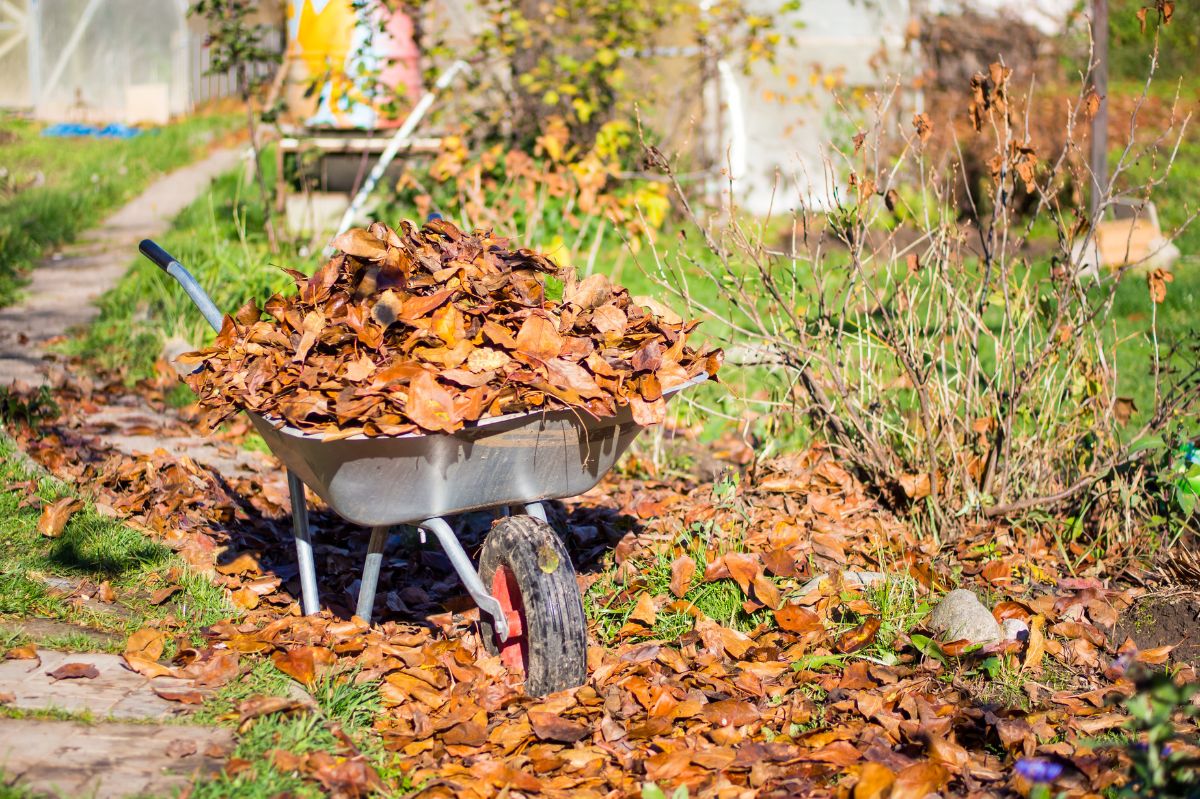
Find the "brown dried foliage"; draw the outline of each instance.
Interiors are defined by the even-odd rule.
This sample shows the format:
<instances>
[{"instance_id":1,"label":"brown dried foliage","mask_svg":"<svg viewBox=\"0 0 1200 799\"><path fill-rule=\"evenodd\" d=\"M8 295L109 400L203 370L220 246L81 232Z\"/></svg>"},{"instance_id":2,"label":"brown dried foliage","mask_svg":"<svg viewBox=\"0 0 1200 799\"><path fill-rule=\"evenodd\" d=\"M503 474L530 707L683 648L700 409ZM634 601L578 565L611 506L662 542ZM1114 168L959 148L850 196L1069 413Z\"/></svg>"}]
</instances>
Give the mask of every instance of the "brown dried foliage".
<instances>
[{"instance_id":1,"label":"brown dried foliage","mask_svg":"<svg viewBox=\"0 0 1200 799\"><path fill-rule=\"evenodd\" d=\"M481 230L468 235L446 221L436 220L419 229L406 221L396 231L380 223L345 233L334 242L341 252L309 277L290 270L298 289L293 296L276 295L264 304L267 320L253 300L226 320L213 346L184 358L200 367L187 380L218 422L243 408L327 437L397 435L419 432L452 432L483 418L533 410L572 408L598 417L614 415L626 405L640 425L663 421L665 410L663 393L719 368L721 352L690 348L685 341L698 322L685 322L651 298L635 298L597 273L580 281L535 251L507 249L506 241ZM545 277L555 273L563 282L562 301L547 299Z\"/></svg>"}]
</instances>

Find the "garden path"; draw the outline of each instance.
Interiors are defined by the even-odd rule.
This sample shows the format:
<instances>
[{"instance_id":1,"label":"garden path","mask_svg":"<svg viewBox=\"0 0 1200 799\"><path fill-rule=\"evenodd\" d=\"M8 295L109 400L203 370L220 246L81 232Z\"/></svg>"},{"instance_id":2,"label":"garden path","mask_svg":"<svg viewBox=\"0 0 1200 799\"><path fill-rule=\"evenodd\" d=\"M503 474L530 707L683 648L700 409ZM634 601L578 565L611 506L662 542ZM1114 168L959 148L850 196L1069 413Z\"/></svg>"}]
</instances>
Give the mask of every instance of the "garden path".
<instances>
[{"instance_id":1,"label":"garden path","mask_svg":"<svg viewBox=\"0 0 1200 799\"><path fill-rule=\"evenodd\" d=\"M88 323L99 313L93 302L117 283L133 259L139 240L165 233L172 220L204 190L214 178L238 165L242 147L217 149L203 159L160 178L137 197L75 243L44 259L31 275L21 302L0 310L0 386L17 381L34 385L45 384L56 365L46 357L45 346L75 327Z\"/></svg>"},{"instance_id":2,"label":"garden path","mask_svg":"<svg viewBox=\"0 0 1200 799\"><path fill-rule=\"evenodd\" d=\"M0 660L0 701L14 715L0 719L0 758L4 780L52 796L113 797L172 794L187 785L198 771L208 772L220 767L234 743L228 728L182 724L172 718L191 709L159 697L154 690L180 681L159 678L152 681L124 667L117 655L39 650L37 660ZM212 180L238 165L240 148L225 148L165 176L72 245L44 259L31 275L21 302L0 310L0 387L16 382L47 385L62 367L47 350L47 345L97 316L96 300L119 281L133 260L139 240L166 232L173 218L205 190ZM266 457L186 435L177 417L144 407L97 407L94 422L108 444L124 451L150 451L164 444L164 426L187 443L183 449L207 465L226 470L267 468ZM66 663L94 665L96 676L57 681L47 673ZM31 636L41 619L16 620L16 629ZM60 718L65 713L79 720Z\"/></svg>"}]
</instances>

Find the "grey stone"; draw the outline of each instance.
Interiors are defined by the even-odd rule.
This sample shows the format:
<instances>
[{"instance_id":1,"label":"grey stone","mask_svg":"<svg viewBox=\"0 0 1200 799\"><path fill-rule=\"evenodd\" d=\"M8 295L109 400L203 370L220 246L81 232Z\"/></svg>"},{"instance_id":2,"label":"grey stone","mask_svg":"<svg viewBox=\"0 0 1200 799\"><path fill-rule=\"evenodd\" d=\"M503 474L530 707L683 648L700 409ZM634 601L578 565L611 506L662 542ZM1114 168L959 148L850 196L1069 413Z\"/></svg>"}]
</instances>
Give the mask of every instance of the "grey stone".
<instances>
[{"instance_id":1,"label":"grey stone","mask_svg":"<svg viewBox=\"0 0 1200 799\"><path fill-rule=\"evenodd\" d=\"M0 621L0 633L17 634L36 641L53 638L61 638L69 636L76 638L83 636L91 640L94 649L103 649L123 643L124 637L110 632L98 630L72 623L54 619L26 618Z\"/></svg>"},{"instance_id":2,"label":"grey stone","mask_svg":"<svg viewBox=\"0 0 1200 799\"><path fill-rule=\"evenodd\" d=\"M1022 641L1028 638L1029 629L1027 624L1019 619L1009 618L1001 622L1001 627L1004 639L1011 641Z\"/></svg>"},{"instance_id":3,"label":"grey stone","mask_svg":"<svg viewBox=\"0 0 1200 799\"><path fill-rule=\"evenodd\" d=\"M1003 638L1003 631L990 612L972 591L964 589L959 589L949 592L934 609L930 616L929 627L946 641L968 640L973 643L982 644L993 643Z\"/></svg>"},{"instance_id":4,"label":"grey stone","mask_svg":"<svg viewBox=\"0 0 1200 799\"><path fill-rule=\"evenodd\" d=\"M3 765L5 784L14 783L43 795L58 797L84 797L173 796L192 782L196 775L216 772L234 745L232 729L174 724L167 725L120 723L90 724L73 721L22 719L0 719L0 761Z\"/></svg>"}]
</instances>

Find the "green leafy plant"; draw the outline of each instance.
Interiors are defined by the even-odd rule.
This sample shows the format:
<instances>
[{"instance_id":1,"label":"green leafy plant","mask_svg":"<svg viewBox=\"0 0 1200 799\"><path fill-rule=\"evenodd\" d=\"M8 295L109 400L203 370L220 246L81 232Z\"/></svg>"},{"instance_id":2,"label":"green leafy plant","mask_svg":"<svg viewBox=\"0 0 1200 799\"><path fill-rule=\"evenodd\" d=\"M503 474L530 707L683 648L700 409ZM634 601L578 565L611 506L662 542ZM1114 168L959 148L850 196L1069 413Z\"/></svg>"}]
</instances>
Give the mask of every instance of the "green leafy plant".
<instances>
[{"instance_id":1,"label":"green leafy plant","mask_svg":"<svg viewBox=\"0 0 1200 799\"><path fill-rule=\"evenodd\" d=\"M1190 300L1148 256L1131 256L1122 266L1094 268L1099 224L1131 195L1143 203L1170 180L1187 122L1140 130L1136 110L1129 119L1130 139L1115 156L1099 209L1091 213L1071 191L1081 183L1080 169L1066 153L1040 153L1028 138L1030 107L1019 97L1014 69L997 62L974 79L962 105L974 116L972 135L992 154L983 193L963 184L960 150L937 150L932 118L919 113L899 133L890 114L898 97L886 90L872 97L861 131L829 157L825 170L846 188L830 193L831 210L801 207L781 241L776 227L738 219L715 226L700 221L667 158L650 146L646 158L666 174L684 211L697 227L714 258L690 260L660 252L654 264L659 286L728 332L727 342L745 364L768 367L774 392L764 403L784 425L798 420L821 433L882 499L944 541L974 524L1073 515L1079 520L1062 545L1082 554L1144 553L1145 545L1122 520L1149 510L1142 498L1155 473L1148 441L1176 442L1200 426L1200 373L1184 323L1168 334L1163 321ZM1057 120L1069 142L1089 114L1084 90ZM715 302L689 291L702 281L718 287L723 297ZM1120 312L1121 302L1141 306L1137 322ZM1168 238L1184 234L1194 214L1163 234ZM1154 162L1154 169L1134 170L1135 162Z\"/></svg>"},{"instance_id":2,"label":"green leafy plant","mask_svg":"<svg viewBox=\"0 0 1200 799\"><path fill-rule=\"evenodd\" d=\"M201 17L208 23L209 33L208 44L211 60L207 74L222 74L230 71L234 74L239 95L245 107L247 129L253 160L253 170L259 193L264 216L264 224L272 252L278 252L278 244L271 213L271 203L260 162L260 150L253 100L254 90L269 67L275 65L280 59L279 53L266 47L263 40L268 26L250 22L250 16L257 12L258 4L247 0L196 0L188 11L192 15Z\"/></svg>"},{"instance_id":3,"label":"green leafy plant","mask_svg":"<svg viewBox=\"0 0 1200 799\"><path fill-rule=\"evenodd\" d=\"M27 394L15 391L10 386L0 386L0 421L7 423L17 423L35 428L41 419L54 417L60 412L52 394L50 387L42 385L34 392Z\"/></svg>"},{"instance_id":4,"label":"green leafy plant","mask_svg":"<svg viewBox=\"0 0 1200 799\"><path fill-rule=\"evenodd\" d=\"M1195 725L1200 718L1200 709L1191 701L1200 688L1193 683L1179 683L1166 671L1142 672L1135 679L1135 693L1123 702L1131 718L1126 727L1134 739L1124 750L1130 764L1130 780L1116 792L1118 797L1153 797L1157 799L1173 799L1200 795L1200 758L1183 750L1180 744L1186 743L1194 747L1198 741L1186 739L1177 732L1176 721L1181 720Z\"/></svg>"},{"instance_id":5,"label":"green leafy plant","mask_svg":"<svg viewBox=\"0 0 1200 799\"><path fill-rule=\"evenodd\" d=\"M597 130L610 119L631 119L634 104L651 109L656 100L679 92L678 81L665 78L664 58L696 58L702 66L683 70L676 77L710 79L721 60L747 62L771 58L786 35L778 27L778 17L800 5L793 0L768 13L741 0L707 2L664 0L616 0L600 3L589 0L556 0L550 4L528 0L485 0L478 5L486 20L463 53L461 25L436 19L437 3L416 4L424 19L422 49L435 58L467 57L488 67L477 72L480 102L476 108L486 134L500 133L519 142L533 143L547 117L560 117L570 127L573 141L590 142Z\"/></svg>"}]
</instances>

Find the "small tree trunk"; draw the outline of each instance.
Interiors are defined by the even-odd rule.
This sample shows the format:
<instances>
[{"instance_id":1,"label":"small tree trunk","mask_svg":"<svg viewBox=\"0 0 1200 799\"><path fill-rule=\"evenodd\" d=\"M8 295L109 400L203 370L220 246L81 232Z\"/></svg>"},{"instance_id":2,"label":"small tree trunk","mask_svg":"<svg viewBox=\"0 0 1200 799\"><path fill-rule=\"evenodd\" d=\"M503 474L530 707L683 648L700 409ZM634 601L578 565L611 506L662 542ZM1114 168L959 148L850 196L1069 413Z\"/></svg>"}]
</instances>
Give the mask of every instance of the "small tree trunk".
<instances>
[{"instance_id":1,"label":"small tree trunk","mask_svg":"<svg viewBox=\"0 0 1200 799\"><path fill-rule=\"evenodd\" d=\"M1108 21L1108 0L1092 0L1092 34L1095 63L1092 80L1093 88L1100 100L1097 112L1092 120L1090 163L1093 179L1090 195L1090 211L1093 216L1097 213L1107 188L1108 105L1107 101L1109 48Z\"/></svg>"},{"instance_id":2,"label":"small tree trunk","mask_svg":"<svg viewBox=\"0 0 1200 799\"><path fill-rule=\"evenodd\" d=\"M238 78L242 98L246 108L247 126L253 162L253 172L259 193L264 216L264 227L267 235L270 251L274 254L279 252L278 242L273 222L272 204L261 168L259 147L257 139L257 130L248 78L245 65L238 65Z\"/></svg>"}]
</instances>

